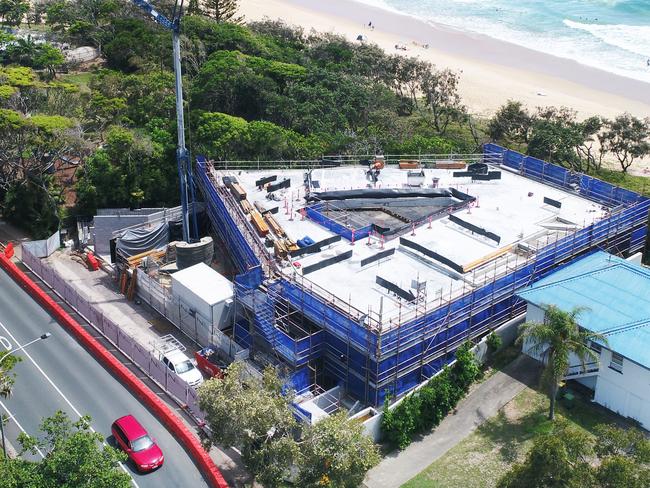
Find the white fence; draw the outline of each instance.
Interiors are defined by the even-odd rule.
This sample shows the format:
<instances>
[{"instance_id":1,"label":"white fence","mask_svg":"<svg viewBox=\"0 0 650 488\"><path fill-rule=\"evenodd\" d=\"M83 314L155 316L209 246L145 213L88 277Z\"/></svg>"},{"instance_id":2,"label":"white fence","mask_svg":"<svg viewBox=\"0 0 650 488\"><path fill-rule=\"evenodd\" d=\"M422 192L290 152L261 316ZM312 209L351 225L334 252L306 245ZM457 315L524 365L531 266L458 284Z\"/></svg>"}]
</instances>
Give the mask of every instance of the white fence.
<instances>
[{"instance_id":1,"label":"white fence","mask_svg":"<svg viewBox=\"0 0 650 488\"><path fill-rule=\"evenodd\" d=\"M22 243L22 249L26 250L34 256L38 258L48 257L61 246L60 239L60 234L58 230L54 234L47 239Z\"/></svg>"},{"instance_id":2,"label":"white fence","mask_svg":"<svg viewBox=\"0 0 650 488\"><path fill-rule=\"evenodd\" d=\"M198 407L198 397L196 391L170 370L149 351L127 334L82 294L79 292L46 263L42 261L32 253L30 249L23 246L22 260L26 266L49 286L68 304L149 377L174 398L180 405L186 405L188 410L198 423L203 423L205 415Z\"/></svg>"}]
</instances>

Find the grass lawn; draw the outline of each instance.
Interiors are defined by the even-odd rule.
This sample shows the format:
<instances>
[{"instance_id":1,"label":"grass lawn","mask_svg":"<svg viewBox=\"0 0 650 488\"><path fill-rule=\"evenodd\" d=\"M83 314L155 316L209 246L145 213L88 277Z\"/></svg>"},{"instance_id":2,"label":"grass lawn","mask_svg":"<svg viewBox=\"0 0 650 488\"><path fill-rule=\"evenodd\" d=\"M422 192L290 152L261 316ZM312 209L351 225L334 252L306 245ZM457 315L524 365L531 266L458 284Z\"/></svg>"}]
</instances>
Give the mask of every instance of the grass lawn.
<instances>
[{"instance_id":1,"label":"grass lawn","mask_svg":"<svg viewBox=\"0 0 650 488\"><path fill-rule=\"evenodd\" d=\"M502 474L507 471L513 462L522 460L532 445L533 439L538 435L549 430L552 423L547 420L548 400L544 394L534 389L526 388L500 411L496 416L488 420L473 433L411 480L403 485L402 488L466 488L493 487ZM621 422L621 418L584 398L576 394L574 406L569 410L559 401L558 417L564 418L578 427L590 433L597 424L604 423Z\"/></svg>"}]
</instances>

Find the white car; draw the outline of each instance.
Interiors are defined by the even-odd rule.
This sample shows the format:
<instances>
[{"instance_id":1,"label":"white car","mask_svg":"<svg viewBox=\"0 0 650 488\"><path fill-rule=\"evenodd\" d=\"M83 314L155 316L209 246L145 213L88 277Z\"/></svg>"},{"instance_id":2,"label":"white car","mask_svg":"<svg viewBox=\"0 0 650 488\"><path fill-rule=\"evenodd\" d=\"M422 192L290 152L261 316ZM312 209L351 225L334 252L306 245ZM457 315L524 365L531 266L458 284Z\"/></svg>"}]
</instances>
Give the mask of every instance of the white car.
<instances>
[{"instance_id":1,"label":"white car","mask_svg":"<svg viewBox=\"0 0 650 488\"><path fill-rule=\"evenodd\" d=\"M204 380L201 372L183 352L178 349L174 349L165 353L162 357L162 361L170 370L174 372L184 381L189 385L195 388L202 384Z\"/></svg>"}]
</instances>

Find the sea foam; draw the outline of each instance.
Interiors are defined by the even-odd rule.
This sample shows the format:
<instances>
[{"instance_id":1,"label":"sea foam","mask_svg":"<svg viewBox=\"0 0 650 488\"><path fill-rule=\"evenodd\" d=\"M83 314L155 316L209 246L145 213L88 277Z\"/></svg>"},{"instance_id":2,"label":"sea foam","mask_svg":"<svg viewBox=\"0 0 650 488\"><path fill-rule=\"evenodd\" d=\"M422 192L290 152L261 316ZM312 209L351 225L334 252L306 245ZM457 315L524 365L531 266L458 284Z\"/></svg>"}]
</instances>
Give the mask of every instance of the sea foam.
<instances>
[{"instance_id":1,"label":"sea foam","mask_svg":"<svg viewBox=\"0 0 650 488\"><path fill-rule=\"evenodd\" d=\"M596 37L605 43L645 57L650 58L650 26L639 26L619 24L608 25L604 24L592 24L582 23L564 19L563 23L569 28L585 31Z\"/></svg>"}]
</instances>

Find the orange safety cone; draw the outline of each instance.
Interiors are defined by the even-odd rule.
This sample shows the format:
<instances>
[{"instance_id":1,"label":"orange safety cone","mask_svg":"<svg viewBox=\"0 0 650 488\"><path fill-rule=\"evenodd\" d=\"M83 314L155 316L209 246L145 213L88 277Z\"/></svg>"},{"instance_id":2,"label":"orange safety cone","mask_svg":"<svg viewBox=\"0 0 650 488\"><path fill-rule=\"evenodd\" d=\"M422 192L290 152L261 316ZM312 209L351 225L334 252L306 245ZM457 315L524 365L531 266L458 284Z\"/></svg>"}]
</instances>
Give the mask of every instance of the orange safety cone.
<instances>
[{"instance_id":1,"label":"orange safety cone","mask_svg":"<svg viewBox=\"0 0 650 488\"><path fill-rule=\"evenodd\" d=\"M428 218L428 229L431 229L432 227L432 218L430 215Z\"/></svg>"},{"instance_id":2,"label":"orange safety cone","mask_svg":"<svg viewBox=\"0 0 650 488\"><path fill-rule=\"evenodd\" d=\"M383 234L381 234L380 237L380 250L383 250L384 248L384 239L385 239Z\"/></svg>"},{"instance_id":3,"label":"orange safety cone","mask_svg":"<svg viewBox=\"0 0 650 488\"><path fill-rule=\"evenodd\" d=\"M415 223L412 223L412 231L411 236L415 236L416 235L415 232Z\"/></svg>"}]
</instances>

